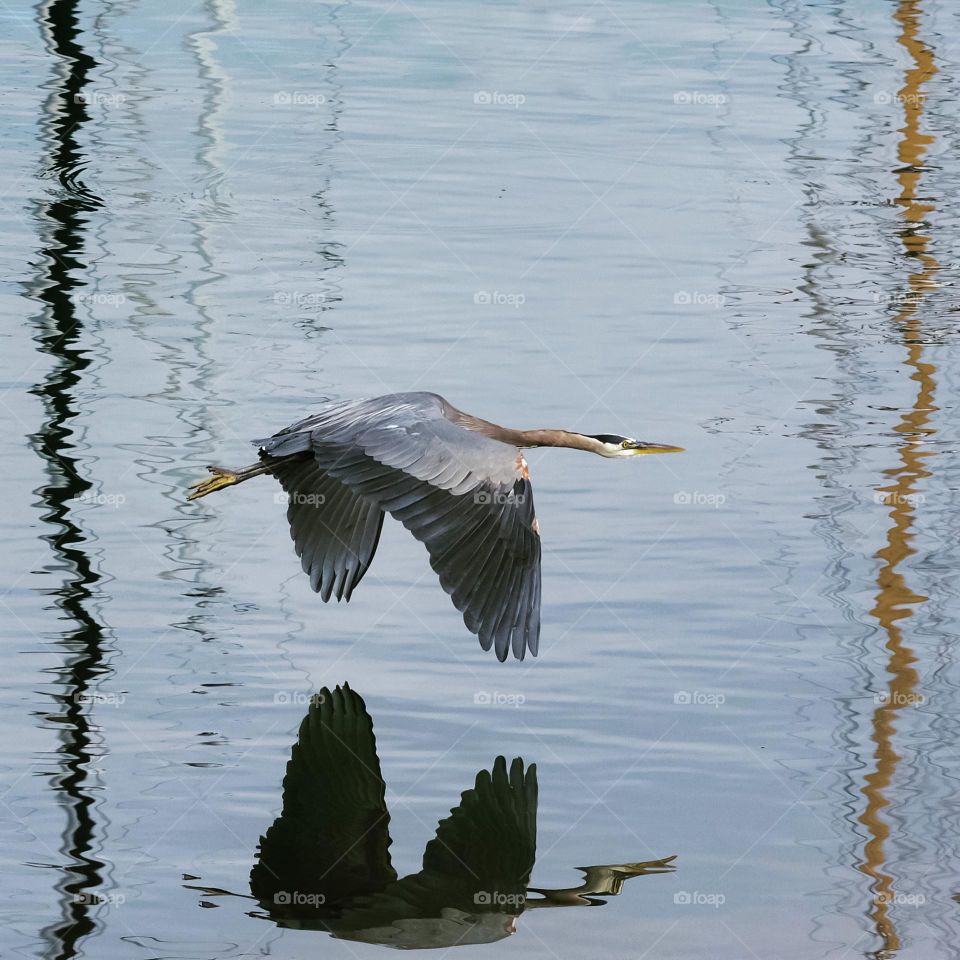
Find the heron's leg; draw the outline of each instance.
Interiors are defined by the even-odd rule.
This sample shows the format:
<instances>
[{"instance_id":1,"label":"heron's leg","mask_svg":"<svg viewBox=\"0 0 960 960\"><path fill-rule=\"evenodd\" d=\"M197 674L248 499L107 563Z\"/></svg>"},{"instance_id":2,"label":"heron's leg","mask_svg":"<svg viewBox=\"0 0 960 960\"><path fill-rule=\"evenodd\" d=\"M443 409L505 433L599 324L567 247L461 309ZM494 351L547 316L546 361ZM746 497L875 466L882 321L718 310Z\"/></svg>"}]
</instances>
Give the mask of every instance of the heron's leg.
<instances>
[{"instance_id":1,"label":"heron's leg","mask_svg":"<svg viewBox=\"0 0 960 960\"><path fill-rule=\"evenodd\" d=\"M192 485L186 499L191 500L203 497L217 490L239 483L268 471L268 466L258 463L233 471L223 467L211 465L206 468L213 476Z\"/></svg>"}]
</instances>

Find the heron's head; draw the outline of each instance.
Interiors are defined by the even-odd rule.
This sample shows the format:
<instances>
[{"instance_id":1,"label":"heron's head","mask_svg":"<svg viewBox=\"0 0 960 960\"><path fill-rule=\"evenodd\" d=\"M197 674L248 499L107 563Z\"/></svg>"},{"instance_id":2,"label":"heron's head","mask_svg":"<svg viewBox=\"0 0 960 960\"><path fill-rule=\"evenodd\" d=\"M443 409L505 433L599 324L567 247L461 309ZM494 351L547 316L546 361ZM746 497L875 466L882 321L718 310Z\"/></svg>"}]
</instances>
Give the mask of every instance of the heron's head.
<instances>
[{"instance_id":1,"label":"heron's head","mask_svg":"<svg viewBox=\"0 0 960 960\"><path fill-rule=\"evenodd\" d=\"M655 454L683 452L684 448L662 443L636 440L632 438L609 434L602 435L590 435L589 439L596 441L596 445L592 447L593 451L602 456L613 458L618 458L649 454Z\"/></svg>"}]
</instances>

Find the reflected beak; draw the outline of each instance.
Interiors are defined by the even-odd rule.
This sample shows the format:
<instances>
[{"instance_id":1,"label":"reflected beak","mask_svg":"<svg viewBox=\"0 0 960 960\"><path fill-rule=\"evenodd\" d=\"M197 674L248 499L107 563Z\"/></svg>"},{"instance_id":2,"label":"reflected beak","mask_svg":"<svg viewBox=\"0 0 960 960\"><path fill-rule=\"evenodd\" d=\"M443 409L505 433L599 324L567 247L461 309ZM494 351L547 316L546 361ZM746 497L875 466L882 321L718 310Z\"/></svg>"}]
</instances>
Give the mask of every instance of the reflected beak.
<instances>
[{"instance_id":1,"label":"reflected beak","mask_svg":"<svg viewBox=\"0 0 960 960\"><path fill-rule=\"evenodd\" d=\"M660 454L684 452L684 448L667 444L644 441L634 441L627 449L638 455L645 454Z\"/></svg>"}]
</instances>

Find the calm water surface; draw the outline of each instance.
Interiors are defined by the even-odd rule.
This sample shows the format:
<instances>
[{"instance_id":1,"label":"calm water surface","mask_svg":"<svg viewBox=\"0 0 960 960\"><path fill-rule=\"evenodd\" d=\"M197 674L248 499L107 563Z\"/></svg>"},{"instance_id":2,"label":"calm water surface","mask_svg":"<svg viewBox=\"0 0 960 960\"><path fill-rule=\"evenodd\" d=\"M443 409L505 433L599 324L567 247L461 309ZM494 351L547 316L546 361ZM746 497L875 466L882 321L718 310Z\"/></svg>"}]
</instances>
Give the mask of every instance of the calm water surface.
<instances>
[{"instance_id":1,"label":"calm water surface","mask_svg":"<svg viewBox=\"0 0 960 960\"><path fill-rule=\"evenodd\" d=\"M552 958L951 958L958 923L958 588L958 216L958 11L945 0L814 2L387 3L53 2L3 8L0 67L6 114L0 235L5 457L1 478L4 639L2 872L3 956L130 958L379 957L384 948L276 926L246 897L258 840L281 809L281 780L310 692L348 680L374 719L398 874L414 872L437 823L499 754L538 766L536 887L575 887L577 866L676 857L676 872L632 878L604 907L524 912L512 937L457 952ZM559 426L681 443L687 454L622 464L556 450L530 456L544 541L541 657L502 664L483 653L435 582L422 547L389 522L375 564L350 605L322 605L299 570L273 485L262 481L189 506L182 494L208 462L246 463L248 441L300 417L316 400L431 389L472 413L517 427Z\"/></svg>"}]
</instances>

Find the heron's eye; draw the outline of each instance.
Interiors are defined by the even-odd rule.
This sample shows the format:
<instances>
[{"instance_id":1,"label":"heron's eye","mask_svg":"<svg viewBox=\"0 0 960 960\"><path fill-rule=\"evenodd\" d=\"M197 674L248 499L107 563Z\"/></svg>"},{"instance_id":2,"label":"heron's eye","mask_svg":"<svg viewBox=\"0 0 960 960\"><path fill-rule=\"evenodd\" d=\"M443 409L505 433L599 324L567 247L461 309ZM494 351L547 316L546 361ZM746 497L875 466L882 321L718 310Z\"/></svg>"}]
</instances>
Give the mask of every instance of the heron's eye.
<instances>
[{"instance_id":1,"label":"heron's eye","mask_svg":"<svg viewBox=\"0 0 960 960\"><path fill-rule=\"evenodd\" d=\"M619 446L623 449L627 449L631 446L631 441L627 440L623 440Z\"/></svg>"}]
</instances>

